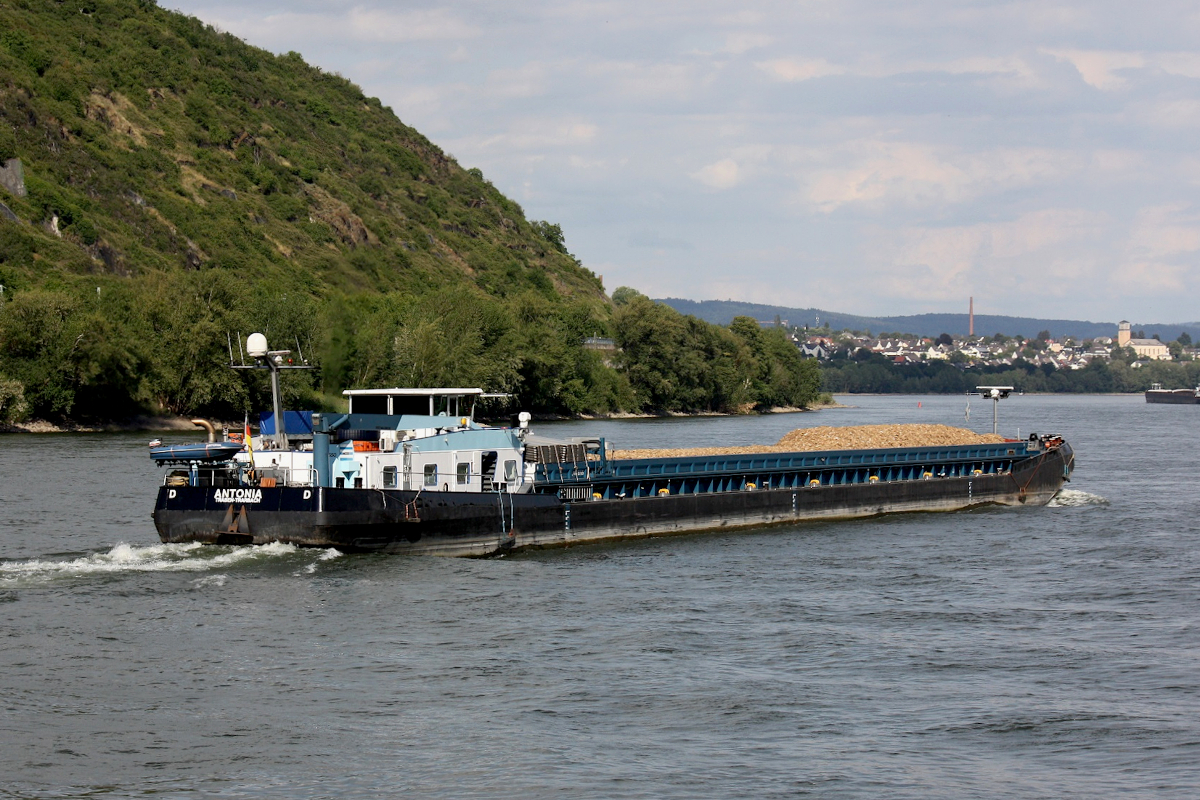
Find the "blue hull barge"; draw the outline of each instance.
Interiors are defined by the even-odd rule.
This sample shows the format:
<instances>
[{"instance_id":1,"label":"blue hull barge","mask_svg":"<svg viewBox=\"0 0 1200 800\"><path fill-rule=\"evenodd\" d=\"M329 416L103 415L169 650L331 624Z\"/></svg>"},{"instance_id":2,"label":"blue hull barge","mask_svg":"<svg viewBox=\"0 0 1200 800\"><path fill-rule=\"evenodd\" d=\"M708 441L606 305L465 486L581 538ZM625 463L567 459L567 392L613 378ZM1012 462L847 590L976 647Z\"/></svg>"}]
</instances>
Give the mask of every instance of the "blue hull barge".
<instances>
[{"instance_id":1,"label":"blue hull barge","mask_svg":"<svg viewBox=\"0 0 1200 800\"><path fill-rule=\"evenodd\" d=\"M395 389L351 391L349 415L311 415L311 427L294 434L267 416L262 435L224 462L203 461L169 471L159 492L153 518L162 541L258 545L275 541L350 551L485 557L517 550L720 529L752 528L810 520L849 519L904 512L955 511L988 505L1035 506L1047 504L1069 478L1075 463L1071 447L1058 436L1033 436L1026 440L945 446L616 459L603 439L549 440L530 432L526 414L517 428L480 426L472 417L480 389Z\"/></svg>"}]
</instances>

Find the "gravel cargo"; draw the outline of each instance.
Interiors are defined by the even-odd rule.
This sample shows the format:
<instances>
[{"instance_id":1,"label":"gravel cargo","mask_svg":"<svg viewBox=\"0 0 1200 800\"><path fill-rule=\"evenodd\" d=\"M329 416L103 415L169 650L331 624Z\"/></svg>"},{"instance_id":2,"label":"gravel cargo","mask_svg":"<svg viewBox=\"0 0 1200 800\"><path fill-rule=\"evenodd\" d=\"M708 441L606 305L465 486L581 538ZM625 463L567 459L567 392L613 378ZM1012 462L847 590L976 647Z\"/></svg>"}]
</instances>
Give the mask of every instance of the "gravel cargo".
<instances>
[{"instance_id":1,"label":"gravel cargo","mask_svg":"<svg viewBox=\"0 0 1200 800\"><path fill-rule=\"evenodd\" d=\"M696 456L839 450L877 449L994 443L1004 441L1003 437L992 434L979 434L969 430L945 425L925 424L895 424L840 427L827 426L797 429L785 435L775 445L760 445L675 449L635 449L614 451L611 457L619 459L662 458Z\"/></svg>"}]
</instances>

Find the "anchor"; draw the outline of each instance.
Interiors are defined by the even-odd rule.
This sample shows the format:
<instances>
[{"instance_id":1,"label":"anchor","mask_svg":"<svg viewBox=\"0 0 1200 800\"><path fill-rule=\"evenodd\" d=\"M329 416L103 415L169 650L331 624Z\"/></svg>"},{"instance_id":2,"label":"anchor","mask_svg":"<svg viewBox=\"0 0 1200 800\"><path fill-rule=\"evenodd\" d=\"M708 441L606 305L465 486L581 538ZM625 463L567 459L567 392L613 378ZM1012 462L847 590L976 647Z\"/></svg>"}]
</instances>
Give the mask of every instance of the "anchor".
<instances>
[{"instance_id":1,"label":"anchor","mask_svg":"<svg viewBox=\"0 0 1200 800\"><path fill-rule=\"evenodd\" d=\"M221 524L223 528L216 531L216 544L243 545L253 543L253 536L250 531L246 509L244 505L240 507L240 511L236 515L232 503L227 509Z\"/></svg>"}]
</instances>

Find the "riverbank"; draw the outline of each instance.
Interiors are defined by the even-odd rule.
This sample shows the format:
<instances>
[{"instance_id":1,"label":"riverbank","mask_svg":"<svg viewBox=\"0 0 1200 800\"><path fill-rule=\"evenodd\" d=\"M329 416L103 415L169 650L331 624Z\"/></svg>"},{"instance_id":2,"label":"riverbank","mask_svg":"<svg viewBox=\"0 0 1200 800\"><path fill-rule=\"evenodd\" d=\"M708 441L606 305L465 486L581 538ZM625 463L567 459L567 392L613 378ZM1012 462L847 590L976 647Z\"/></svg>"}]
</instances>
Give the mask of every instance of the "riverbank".
<instances>
[{"instance_id":1,"label":"riverbank","mask_svg":"<svg viewBox=\"0 0 1200 800\"><path fill-rule=\"evenodd\" d=\"M31 433L35 434L68 433L200 431L198 427L192 424L191 417L176 417L137 416L123 421L89 423L70 420L55 422L36 420L0 425L0 433ZM672 412L657 414L644 414L620 412L606 415L571 415L533 414L534 420L545 421L646 419L687 417L720 417L741 415L718 412L698 412L694 413ZM745 415L807 412L848 407L835 401L827 403L818 403L806 408L790 407L775 407L761 412L747 411ZM210 420L218 430L224 427L240 430L242 423Z\"/></svg>"},{"instance_id":2,"label":"riverbank","mask_svg":"<svg viewBox=\"0 0 1200 800\"><path fill-rule=\"evenodd\" d=\"M736 412L718 412L714 411L645 413L617 412L606 414L580 414L574 415L532 414L533 421L611 420L696 418L709 417L732 417L810 412L850 407L831 399L827 402L819 402L806 407L793 407L779 406L757 411L751 408Z\"/></svg>"},{"instance_id":3,"label":"riverbank","mask_svg":"<svg viewBox=\"0 0 1200 800\"><path fill-rule=\"evenodd\" d=\"M163 417L139 416L122 421L118 421L87 423L70 420L51 422L43 420L30 420L25 422L0 425L0 433L32 433L37 434L60 433L82 433L156 431L197 431L201 429L191 423L190 418L182 417Z\"/></svg>"}]
</instances>

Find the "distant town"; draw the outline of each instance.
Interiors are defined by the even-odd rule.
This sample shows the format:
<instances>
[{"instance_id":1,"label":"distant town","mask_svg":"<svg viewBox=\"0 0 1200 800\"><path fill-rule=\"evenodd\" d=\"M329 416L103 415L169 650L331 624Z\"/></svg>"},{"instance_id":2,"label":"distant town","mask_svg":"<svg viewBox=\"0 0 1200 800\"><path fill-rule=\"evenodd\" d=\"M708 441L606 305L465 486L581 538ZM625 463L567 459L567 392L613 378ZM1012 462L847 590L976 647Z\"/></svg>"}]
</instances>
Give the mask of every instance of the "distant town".
<instances>
[{"instance_id":1,"label":"distant town","mask_svg":"<svg viewBox=\"0 0 1200 800\"><path fill-rule=\"evenodd\" d=\"M784 327L804 355L826 361L837 359L861 359L868 354L882 357L898 365L944 362L965 367L1008 367L1020 362L1039 367L1074 370L1084 369L1098 359L1106 362L1115 358L1137 368L1155 361L1194 361L1198 350L1186 332L1170 342L1132 330L1129 322L1122 321L1112 335L1083 340L1067 337L1058 340L1047 330L1032 338L996 334L992 336L953 336L944 333L937 337L923 337L899 333L872 334L868 332L790 327L786 320L777 319L773 321L758 321L762 327Z\"/></svg>"}]
</instances>

